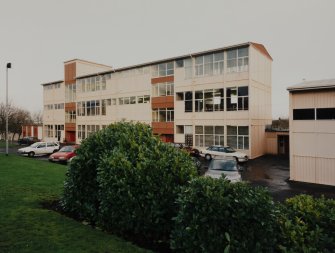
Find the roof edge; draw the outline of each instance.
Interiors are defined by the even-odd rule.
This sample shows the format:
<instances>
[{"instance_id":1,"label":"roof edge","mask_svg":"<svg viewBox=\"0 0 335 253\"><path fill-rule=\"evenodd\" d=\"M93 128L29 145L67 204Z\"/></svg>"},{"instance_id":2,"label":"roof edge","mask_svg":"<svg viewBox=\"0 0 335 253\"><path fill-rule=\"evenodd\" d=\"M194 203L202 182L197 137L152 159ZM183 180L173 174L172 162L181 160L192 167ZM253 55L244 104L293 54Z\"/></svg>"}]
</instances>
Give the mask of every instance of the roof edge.
<instances>
[{"instance_id":1,"label":"roof edge","mask_svg":"<svg viewBox=\"0 0 335 253\"><path fill-rule=\"evenodd\" d=\"M267 57L272 61L273 61L273 59L263 44L261 44L253 42L249 42L250 44L251 45L257 50L263 54Z\"/></svg>"},{"instance_id":2,"label":"roof edge","mask_svg":"<svg viewBox=\"0 0 335 253\"><path fill-rule=\"evenodd\" d=\"M59 81L54 81L46 83L39 84L42 86L50 85L53 84L65 82L62 80L57 80Z\"/></svg>"}]
</instances>

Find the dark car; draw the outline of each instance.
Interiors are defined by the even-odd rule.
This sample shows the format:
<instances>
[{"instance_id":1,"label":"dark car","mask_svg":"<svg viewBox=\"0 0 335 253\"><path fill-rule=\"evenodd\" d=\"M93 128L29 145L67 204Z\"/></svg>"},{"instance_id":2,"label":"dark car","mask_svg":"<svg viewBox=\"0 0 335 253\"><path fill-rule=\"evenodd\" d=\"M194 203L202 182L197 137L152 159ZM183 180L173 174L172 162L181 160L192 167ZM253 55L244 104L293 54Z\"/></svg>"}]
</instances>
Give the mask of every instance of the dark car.
<instances>
[{"instance_id":1,"label":"dark car","mask_svg":"<svg viewBox=\"0 0 335 253\"><path fill-rule=\"evenodd\" d=\"M188 153L193 157L200 157L200 153L199 150L186 145L187 144L181 143L168 143L171 145L176 148L178 148L182 150L184 150Z\"/></svg>"},{"instance_id":2,"label":"dark car","mask_svg":"<svg viewBox=\"0 0 335 253\"><path fill-rule=\"evenodd\" d=\"M30 145L32 144L40 141L37 137L27 136L26 137L22 137L24 138L18 140L18 144L21 145Z\"/></svg>"}]
</instances>

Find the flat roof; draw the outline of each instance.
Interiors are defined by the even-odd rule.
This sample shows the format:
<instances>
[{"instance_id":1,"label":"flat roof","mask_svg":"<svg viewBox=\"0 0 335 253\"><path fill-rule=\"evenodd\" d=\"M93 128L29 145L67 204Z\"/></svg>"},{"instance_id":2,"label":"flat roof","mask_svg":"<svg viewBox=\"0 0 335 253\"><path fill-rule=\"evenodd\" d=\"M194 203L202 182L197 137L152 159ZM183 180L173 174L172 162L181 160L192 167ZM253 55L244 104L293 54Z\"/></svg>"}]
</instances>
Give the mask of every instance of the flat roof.
<instances>
[{"instance_id":1,"label":"flat roof","mask_svg":"<svg viewBox=\"0 0 335 253\"><path fill-rule=\"evenodd\" d=\"M302 82L298 84L288 87L287 90L291 92L292 91L314 90L321 89L326 89L335 88L335 79L322 79L324 80L305 81Z\"/></svg>"},{"instance_id":2,"label":"flat roof","mask_svg":"<svg viewBox=\"0 0 335 253\"><path fill-rule=\"evenodd\" d=\"M55 84L64 82L62 81L64 80L57 80L59 81L55 81L46 83L43 83L40 85L45 86Z\"/></svg>"},{"instance_id":3,"label":"flat roof","mask_svg":"<svg viewBox=\"0 0 335 253\"><path fill-rule=\"evenodd\" d=\"M193 53L191 53L179 56L153 61L148 62L140 64L123 67L105 71L97 72L90 74L79 76L75 78L84 78L89 77L106 74L123 71L131 69L143 67L162 63L166 62L171 61L179 60L191 57L194 57L206 54L213 53L220 51L226 50L243 47L251 46L251 45L257 50L268 58L272 61L273 60L271 56L263 45L258 43L252 42L247 42L245 43L237 44L230 46L224 47ZM73 61L77 61L76 60L94 64L98 65L102 65L103 64L99 64L83 60L77 59L72 59L74 60L65 61L64 63L66 64ZM58 81L56 82L51 82L43 84L42 85L52 84L55 83L60 82ZM103 66L109 67L110 66L104 65Z\"/></svg>"}]
</instances>

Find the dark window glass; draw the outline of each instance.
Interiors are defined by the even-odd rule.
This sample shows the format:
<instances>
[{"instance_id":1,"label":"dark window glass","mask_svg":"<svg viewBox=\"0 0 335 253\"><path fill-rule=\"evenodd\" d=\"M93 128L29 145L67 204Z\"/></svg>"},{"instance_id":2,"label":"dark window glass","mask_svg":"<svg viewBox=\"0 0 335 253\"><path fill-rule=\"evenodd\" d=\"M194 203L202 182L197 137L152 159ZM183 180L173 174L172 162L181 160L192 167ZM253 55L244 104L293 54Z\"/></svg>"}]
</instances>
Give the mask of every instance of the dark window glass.
<instances>
[{"instance_id":1,"label":"dark window glass","mask_svg":"<svg viewBox=\"0 0 335 253\"><path fill-rule=\"evenodd\" d=\"M191 100L192 98L192 92L185 92L185 100Z\"/></svg>"},{"instance_id":2,"label":"dark window glass","mask_svg":"<svg viewBox=\"0 0 335 253\"><path fill-rule=\"evenodd\" d=\"M185 101L185 112L192 112L193 111L192 106L192 100L190 101Z\"/></svg>"},{"instance_id":3,"label":"dark window glass","mask_svg":"<svg viewBox=\"0 0 335 253\"><path fill-rule=\"evenodd\" d=\"M317 113L317 119L320 120L324 120L329 119L334 120L335 118L335 108L318 108L316 109Z\"/></svg>"},{"instance_id":4,"label":"dark window glass","mask_svg":"<svg viewBox=\"0 0 335 253\"><path fill-rule=\"evenodd\" d=\"M293 109L293 120L315 120L315 110L314 108L311 108L307 109Z\"/></svg>"},{"instance_id":5,"label":"dark window glass","mask_svg":"<svg viewBox=\"0 0 335 253\"><path fill-rule=\"evenodd\" d=\"M245 87L238 87L238 96L248 96L248 86L243 86Z\"/></svg>"}]
</instances>

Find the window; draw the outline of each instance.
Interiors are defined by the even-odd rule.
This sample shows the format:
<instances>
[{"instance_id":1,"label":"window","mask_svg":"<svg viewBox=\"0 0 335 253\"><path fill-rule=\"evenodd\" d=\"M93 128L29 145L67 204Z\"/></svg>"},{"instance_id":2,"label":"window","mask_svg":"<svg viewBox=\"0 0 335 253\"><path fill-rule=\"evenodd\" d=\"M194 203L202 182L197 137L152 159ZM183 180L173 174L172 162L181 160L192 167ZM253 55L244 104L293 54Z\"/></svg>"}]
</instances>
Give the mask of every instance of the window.
<instances>
[{"instance_id":1,"label":"window","mask_svg":"<svg viewBox=\"0 0 335 253\"><path fill-rule=\"evenodd\" d=\"M106 108L107 100L106 99L102 99L101 104L101 115L106 115Z\"/></svg>"},{"instance_id":2,"label":"window","mask_svg":"<svg viewBox=\"0 0 335 253\"><path fill-rule=\"evenodd\" d=\"M187 91L186 93L185 91L184 100L185 108L185 112L192 112L193 110L193 95L191 91Z\"/></svg>"},{"instance_id":3,"label":"window","mask_svg":"<svg viewBox=\"0 0 335 253\"><path fill-rule=\"evenodd\" d=\"M227 126L227 145L233 148L238 149L249 149L249 127L247 126Z\"/></svg>"},{"instance_id":4,"label":"window","mask_svg":"<svg viewBox=\"0 0 335 253\"><path fill-rule=\"evenodd\" d=\"M293 120L315 120L315 109L313 108L310 108L306 109L293 109Z\"/></svg>"},{"instance_id":5,"label":"window","mask_svg":"<svg viewBox=\"0 0 335 253\"><path fill-rule=\"evenodd\" d=\"M98 125L87 125L87 137L96 132L100 130L100 126Z\"/></svg>"},{"instance_id":6,"label":"window","mask_svg":"<svg viewBox=\"0 0 335 253\"><path fill-rule=\"evenodd\" d=\"M115 101L117 101L116 98L113 98L112 101L112 105L116 105L117 102Z\"/></svg>"},{"instance_id":7,"label":"window","mask_svg":"<svg viewBox=\"0 0 335 253\"><path fill-rule=\"evenodd\" d=\"M108 75L97 76L85 78L77 80L78 92L92 92L102 90L106 90L106 78L107 80L111 78L111 74L106 74Z\"/></svg>"},{"instance_id":8,"label":"window","mask_svg":"<svg viewBox=\"0 0 335 253\"><path fill-rule=\"evenodd\" d=\"M195 75L198 76L207 76L221 74L223 73L224 60L224 56L223 52L219 52L221 53L210 54L201 56L197 56L195 59Z\"/></svg>"},{"instance_id":9,"label":"window","mask_svg":"<svg viewBox=\"0 0 335 253\"><path fill-rule=\"evenodd\" d=\"M241 87L237 87L227 88L227 92L226 94L227 98L226 101L227 111L247 110L248 110L248 104L249 106L248 99L248 86L245 86Z\"/></svg>"},{"instance_id":10,"label":"window","mask_svg":"<svg viewBox=\"0 0 335 253\"><path fill-rule=\"evenodd\" d=\"M45 132L45 136L50 137L52 137L50 138L54 137L53 130L53 125L45 125L45 130L44 128Z\"/></svg>"},{"instance_id":11,"label":"window","mask_svg":"<svg viewBox=\"0 0 335 253\"><path fill-rule=\"evenodd\" d=\"M74 102L76 98L76 84L74 83L75 84L71 84L65 85L65 101L68 102Z\"/></svg>"},{"instance_id":12,"label":"window","mask_svg":"<svg viewBox=\"0 0 335 253\"><path fill-rule=\"evenodd\" d=\"M184 134L184 125L176 125L176 133L179 134Z\"/></svg>"},{"instance_id":13,"label":"window","mask_svg":"<svg viewBox=\"0 0 335 253\"><path fill-rule=\"evenodd\" d=\"M60 140L61 142L61 131L64 130L64 125L55 125L55 136L59 142Z\"/></svg>"},{"instance_id":14,"label":"window","mask_svg":"<svg viewBox=\"0 0 335 253\"><path fill-rule=\"evenodd\" d=\"M54 106L55 110L64 109L64 103L59 103L61 104L55 104Z\"/></svg>"},{"instance_id":15,"label":"window","mask_svg":"<svg viewBox=\"0 0 335 253\"><path fill-rule=\"evenodd\" d=\"M78 125L78 139L84 139L86 138L85 125Z\"/></svg>"},{"instance_id":16,"label":"window","mask_svg":"<svg viewBox=\"0 0 335 253\"><path fill-rule=\"evenodd\" d=\"M62 83L56 83L55 85L54 83L54 88L57 89L59 89L61 84Z\"/></svg>"},{"instance_id":17,"label":"window","mask_svg":"<svg viewBox=\"0 0 335 253\"><path fill-rule=\"evenodd\" d=\"M77 115L80 116L85 116L85 115L86 108L85 110L86 105L85 107L86 103L84 102L78 102L77 105Z\"/></svg>"},{"instance_id":18,"label":"window","mask_svg":"<svg viewBox=\"0 0 335 253\"><path fill-rule=\"evenodd\" d=\"M224 109L224 93L223 89L207 89L209 90L200 91L196 91L195 94L195 110L196 112L209 111L223 111Z\"/></svg>"},{"instance_id":19,"label":"window","mask_svg":"<svg viewBox=\"0 0 335 253\"><path fill-rule=\"evenodd\" d=\"M161 108L159 109L154 109L152 112L152 121L155 122L173 122L174 120L174 109L172 108Z\"/></svg>"},{"instance_id":20,"label":"window","mask_svg":"<svg viewBox=\"0 0 335 253\"><path fill-rule=\"evenodd\" d=\"M75 123L76 121L76 111L66 111L65 114L65 122L68 123Z\"/></svg>"},{"instance_id":21,"label":"window","mask_svg":"<svg viewBox=\"0 0 335 253\"><path fill-rule=\"evenodd\" d=\"M195 126L195 146L204 147L215 145L224 145L224 126Z\"/></svg>"},{"instance_id":22,"label":"window","mask_svg":"<svg viewBox=\"0 0 335 253\"><path fill-rule=\"evenodd\" d=\"M316 110L317 120L334 120L335 118L335 108L317 108Z\"/></svg>"},{"instance_id":23,"label":"window","mask_svg":"<svg viewBox=\"0 0 335 253\"><path fill-rule=\"evenodd\" d=\"M152 69L153 73L152 73L154 77L160 77L169 76L174 74L174 63L173 61L171 62L163 63L153 66Z\"/></svg>"},{"instance_id":24,"label":"window","mask_svg":"<svg viewBox=\"0 0 335 253\"><path fill-rule=\"evenodd\" d=\"M163 96L172 96L174 93L174 83L170 82L165 82L163 83L158 83L153 85L152 88L152 93L154 97Z\"/></svg>"},{"instance_id":25,"label":"window","mask_svg":"<svg viewBox=\"0 0 335 253\"><path fill-rule=\"evenodd\" d=\"M182 59L177 60L175 61L176 67L176 68L180 68L184 67L184 60Z\"/></svg>"},{"instance_id":26,"label":"window","mask_svg":"<svg viewBox=\"0 0 335 253\"><path fill-rule=\"evenodd\" d=\"M246 46L245 48L233 49L227 51L227 71L230 72L236 72L247 71L248 69L248 49Z\"/></svg>"}]
</instances>

